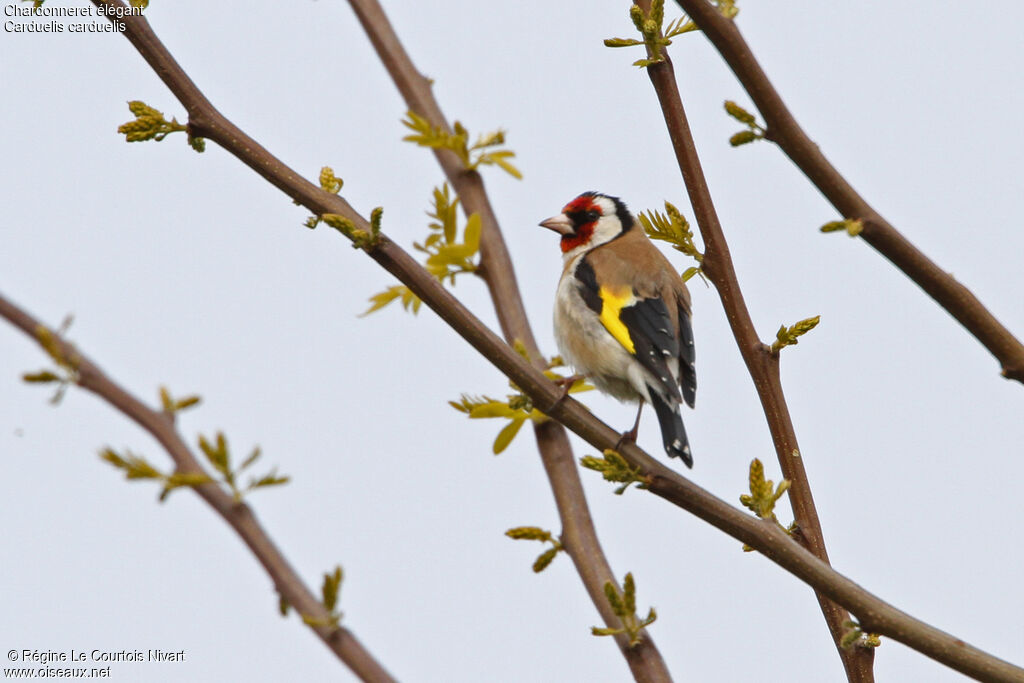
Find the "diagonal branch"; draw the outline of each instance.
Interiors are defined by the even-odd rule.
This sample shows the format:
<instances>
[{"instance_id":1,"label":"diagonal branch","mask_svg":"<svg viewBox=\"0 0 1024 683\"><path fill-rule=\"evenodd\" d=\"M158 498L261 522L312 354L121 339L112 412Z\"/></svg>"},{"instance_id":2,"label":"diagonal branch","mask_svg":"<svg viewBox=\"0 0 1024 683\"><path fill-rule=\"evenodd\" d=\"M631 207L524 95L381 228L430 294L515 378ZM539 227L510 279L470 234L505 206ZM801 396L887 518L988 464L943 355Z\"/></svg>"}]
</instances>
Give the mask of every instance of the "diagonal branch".
<instances>
[{"instance_id":1,"label":"diagonal branch","mask_svg":"<svg viewBox=\"0 0 1024 683\"><path fill-rule=\"evenodd\" d=\"M263 528L248 505L237 501L214 482L192 486L200 497L231 526L256 557L272 580L277 591L299 614L311 619L310 627L335 655L363 680L371 682L389 682L394 680L347 628L331 625L328 611L307 587ZM72 359L77 372L77 384L98 396L153 436L173 460L178 474L205 474L203 467L178 433L171 415L150 408L106 375L100 368L71 345L51 334L63 358ZM0 295L0 317L5 319L37 342L41 342L39 331L46 329L38 320Z\"/></svg>"},{"instance_id":2,"label":"diagonal branch","mask_svg":"<svg viewBox=\"0 0 1024 683\"><path fill-rule=\"evenodd\" d=\"M619 450L630 464L641 471L651 492L682 508L757 550L783 568L855 615L864 631L890 637L958 671L982 681L1017 683L1024 677L1024 669L986 653L903 612L873 595L820 560L771 522L747 515L662 464L633 444L626 443ZM384 237L368 254L406 285L459 334L527 394L536 407L557 420L599 450L616 447L621 435L596 417L577 401L563 398L562 390L533 367L485 326L411 257L393 242Z\"/></svg>"},{"instance_id":3,"label":"diagonal branch","mask_svg":"<svg viewBox=\"0 0 1024 683\"><path fill-rule=\"evenodd\" d=\"M1003 376L1024 383L1024 345L986 309L973 293L920 251L875 210L850 184L829 161L799 125L762 69L734 22L721 15L715 5L705 0L675 0L710 40L739 80L762 115L767 125L766 137L775 142L844 217L863 221L863 230L859 235L917 284L985 346L1000 363Z\"/></svg>"}]
</instances>

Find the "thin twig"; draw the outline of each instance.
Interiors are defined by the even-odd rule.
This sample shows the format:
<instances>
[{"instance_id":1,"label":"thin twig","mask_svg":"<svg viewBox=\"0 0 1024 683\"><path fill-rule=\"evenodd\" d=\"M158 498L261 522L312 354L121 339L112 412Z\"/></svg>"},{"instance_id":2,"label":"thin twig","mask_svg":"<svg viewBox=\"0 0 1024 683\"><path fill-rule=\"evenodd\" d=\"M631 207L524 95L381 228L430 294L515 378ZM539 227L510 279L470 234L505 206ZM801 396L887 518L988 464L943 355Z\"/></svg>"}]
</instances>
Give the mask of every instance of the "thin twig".
<instances>
[{"instance_id":1,"label":"thin twig","mask_svg":"<svg viewBox=\"0 0 1024 683\"><path fill-rule=\"evenodd\" d=\"M861 237L917 284L985 346L1000 363L1002 376L1024 383L1024 345L986 309L970 290L932 261L901 234L860 195L829 161L799 125L771 83L733 21L721 15L714 5L706 0L676 0L714 45L744 87L766 122L766 138L776 143L845 218L860 220L863 224Z\"/></svg>"},{"instance_id":2,"label":"thin twig","mask_svg":"<svg viewBox=\"0 0 1024 683\"><path fill-rule=\"evenodd\" d=\"M389 682L394 680L347 628L331 625L329 612L306 586L256 518L251 508L243 502L238 502L218 485L212 482L192 487L235 531L256 557L272 580L276 590L299 614L317 623L309 626L334 654L363 680L370 682ZM56 340L63 358L73 359L77 374L77 385L98 396L153 436L173 460L178 474L205 474L205 470L175 428L173 419L166 413L150 408L118 384L73 346L51 333L48 337ZM39 331L45 328L38 320L0 295L0 317L6 320L37 342L41 342Z\"/></svg>"}]
</instances>

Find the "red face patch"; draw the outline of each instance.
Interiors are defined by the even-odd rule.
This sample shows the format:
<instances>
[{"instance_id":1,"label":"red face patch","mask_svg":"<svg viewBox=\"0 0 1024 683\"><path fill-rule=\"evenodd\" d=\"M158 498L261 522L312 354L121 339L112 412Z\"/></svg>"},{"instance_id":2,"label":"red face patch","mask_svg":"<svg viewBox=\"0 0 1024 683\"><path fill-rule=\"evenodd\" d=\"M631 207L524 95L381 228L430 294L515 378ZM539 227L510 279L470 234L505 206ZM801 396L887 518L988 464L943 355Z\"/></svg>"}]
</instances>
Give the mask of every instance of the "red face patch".
<instances>
[{"instance_id":1,"label":"red face patch","mask_svg":"<svg viewBox=\"0 0 1024 683\"><path fill-rule=\"evenodd\" d=\"M561 252L566 253L589 242L594 232L596 221L576 225L574 234L562 236L560 243ZM563 207L563 213L571 218L575 223L577 218L589 212L596 213L599 217L602 213L600 206L594 203L592 196L585 194L576 198Z\"/></svg>"},{"instance_id":2,"label":"red face patch","mask_svg":"<svg viewBox=\"0 0 1024 683\"><path fill-rule=\"evenodd\" d=\"M568 215L574 213L583 213L592 210L600 211L593 201L593 197L588 195L581 195L573 200L564 207L562 212Z\"/></svg>"},{"instance_id":3,"label":"red face patch","mask_svg":"<svg viewBox=\"0 0 1024 683\"><path fill-rule=\"evenodd\" d=\"M587 244L590 240L594 231L596 222L592 222L579 226L574 234L563 236L560 241L561 252L566 253L582 245Z\"/></svg>"}]
</instances>

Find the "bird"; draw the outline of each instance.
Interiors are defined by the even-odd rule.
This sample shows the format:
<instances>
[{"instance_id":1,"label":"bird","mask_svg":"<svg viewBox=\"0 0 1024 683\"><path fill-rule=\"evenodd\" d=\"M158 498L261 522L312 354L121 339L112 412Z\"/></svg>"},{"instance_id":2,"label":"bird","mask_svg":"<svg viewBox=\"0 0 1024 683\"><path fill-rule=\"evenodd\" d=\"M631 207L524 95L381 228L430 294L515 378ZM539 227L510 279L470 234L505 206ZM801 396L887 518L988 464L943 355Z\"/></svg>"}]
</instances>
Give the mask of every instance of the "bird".
<instances>
[{"instance_id":1,"label":"bird","mask_svg":"<svg viewBox=\"0 0 1024 683\"><path fill-rule=\"evenodd\" d=\"M564 267L557 287L554 308L554 333L561 358L603 392L623 401L639 403L635 424L619 439L635 441L644 404L650 402L658 418L665 452L691 468L694 462L680 412L681 403L694 407L696 389L695 356L689 291L669 261L653 244L620 198L592 191L582 193L563 207L562 212L538 224L559 234Z\"/></svg>"}]
</instances>

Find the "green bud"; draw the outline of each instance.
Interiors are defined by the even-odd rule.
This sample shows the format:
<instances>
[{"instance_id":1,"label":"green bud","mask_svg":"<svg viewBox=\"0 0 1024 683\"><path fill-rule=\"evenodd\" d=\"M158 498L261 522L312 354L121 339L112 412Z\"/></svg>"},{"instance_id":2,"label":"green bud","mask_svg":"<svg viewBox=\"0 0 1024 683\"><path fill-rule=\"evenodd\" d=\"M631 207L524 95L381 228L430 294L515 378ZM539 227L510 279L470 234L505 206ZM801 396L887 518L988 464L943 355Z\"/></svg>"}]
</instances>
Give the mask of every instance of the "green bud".
<instances>
[{"instance_id":1,"label":"green bud","mask_svg":"<svg viewBox=\"0 0 1024 683\"><path fill-rule=\"evenodd\" d=\"M752 126L755 122L755 117L733 101L726 101L724 104L724 108L729 115L741 122Z\"/></svg>"},{"instance_id":2,"label":"green bud","mask_svg":"<svg viewBox=\"0 0 1024 683\"><path fill-rule=\"evenodd\" d=\"M729 138L729 142L731 146L736 147L750 143L756 140L760 137L755 131L749 130L738 132Z\"/></svg>"}]
</instances>

